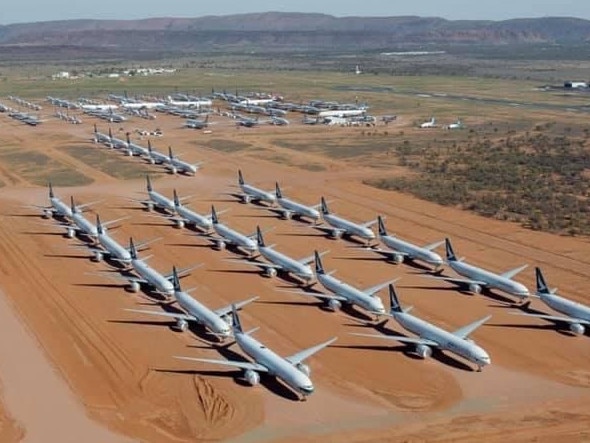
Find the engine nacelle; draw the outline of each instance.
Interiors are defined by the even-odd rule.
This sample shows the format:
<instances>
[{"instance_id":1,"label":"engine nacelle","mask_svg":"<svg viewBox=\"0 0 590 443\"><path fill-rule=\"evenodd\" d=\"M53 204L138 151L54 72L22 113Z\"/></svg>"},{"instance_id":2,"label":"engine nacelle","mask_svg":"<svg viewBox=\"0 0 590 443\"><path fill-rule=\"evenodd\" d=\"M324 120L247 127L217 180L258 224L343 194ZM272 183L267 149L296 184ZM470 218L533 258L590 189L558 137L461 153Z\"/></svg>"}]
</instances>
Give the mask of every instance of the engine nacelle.
<instances>
[{"instance_id":1,"label":"engine nacelle","mask_svg":"<svg viewBox=\"0 0 590 443\"><path fill-rule=\"evenodd\" d=\"M266 277L271 278L275 277L277 274L277 269L269 267L265 269L264 274Z\"/></svg>"},{"instance_id":2,"label":"engine nacelle","mask_svg":"<svg viewBox=\"0 0 590 443\"><path fill-rule=\"evenodd\" d=\"M297 369L304 374L309 377L311 374L311 368L307 365L303 363L298 363L296 366Z\"/></svg>"},{"instance_id":3,"label":"engine nacelle","mask_svg":"<svg viewBox=\"0 0 590 443\"><path fill-rule=\"evenodd\" d=\"M176 175L178 171L176 167L172 166L170 169L172 174L175 174Z\"/></svg>"},{"instance_id":4,"label":"engine nacelle","mask_svg":"<svg viewBox=\"0 0 590 443\"><path fill-rule=\"evenodd\" d=\"M244 375L244 379L250 386L254 386L258 384L260 381L260 377L259 375L256 371L249 369L245 371Z\"/></svg>"},{"instance_id":5,"label":"engine nacelle","mask_svg":"<svg viewBox=\"0 0 590 443\"><path fill-rule=\"evenodd\" d=\"M330 310L335 311L339 310L341 308L342 304L339 300L334 299L330 299L328 302L328 306Z\"/></svg>"},{"instance_id":6,"label":"engine nacelle","mask_svg":"<svg viewBox=\"0 0 590 443\"><path fill-rule=\"evenodd\" d=\"M246 204L247 204L251 202L251 196L246 194L242 196L242 202Z\"/></svg>"},{"instance_id":7,"label":"engine nacelle","mask_svg":"<svg viewBox=\"0 0 590 443\"><path fill-rule=\"evenodd\" d=\"M148 212L152 212L154 209L154 204L150 202L146 204L146 209Z\"/></svg>"},{"instance_id":8,"label":"engine nacelle","mask_svg":"<svg viewBox=\"0 0 590 443\"><path fill-rule=\"evenodd\" d=\"M179 219L175 221L175 224L176 228L180 229L184 228L185 224L186 223L182 220Z\"/></svg>"},{"instance_id":9,"label":"engine nacelle","mask_svg":"<svg viewBox=\"0 0 590 443\"><path fill-rule=\"evenodd\" d=\"M74 238L75 234L75 230L73 229L68 229L66 235L69 238Z\"/></svg>"},{"instance_id":10,"label":"engine nacelle","mask_svg":"<svg viewBox=\"0 0 590 443\"><path fill-rule=\"evenodd\" d=\"M233 326L233 320L232 316L228 314L228 315L223 316L222 318L225 323L231 326Z\"/></svg>"},{"instance_id":11,"label":"engine nacelle","mask_svg":"<svg viewBox=\"0 0 590 443\"><path fill-rule=\"evenodd\" d=\"M150 164L154 165L155 163L156 165L156 160L154 158L150 158L149 160Z\"/></svg>"},{"instance_id":12,"label":"engine nacelle","mask_svg":"<svg viewBox=\"0 0 590 443\"><path fill-rule=\"evenodd\" d=\"M420 358L424 359L430 357L432 354L432 350L429 346L422 344L418 344L416 347L416 353Z\"/></svg>"},{"instance_id":13,"label":"engine nacelle","mask_svg":"<svg viewBox=\"0 0 590 443\"><path fill-rule=\"evenodd\" d=\"M344 232L339 230L334 230L330 232L330 237L334 239L338 239L342 238Z\"/></svg>"},{"instance_id":14,"label":"engine nacelle","mask_svg":"<svg viewBox=\"0 0 590 443\"><path fill-rule=\"evenodd\" d=\"M475 294L480 294L482 289L480 285L472 283L473 284L469 284L469 291Z\"/></svg>"},{"instance_id":15,"label":"engine nacelle","mask_svg":"<svg viewBox=\"0 0 590 443\"><path fill-rule=\"evenodd\" d=\"M102 261L103 257L103 254L101 252L97 251L94 255L93 257L93 261L98 262Z\"/></svg>"},{"instance_id":16,"label":"engine nacelle","mask_svg":"<svg viewBox=\"0 0 590 443\"><path fill-rule=\"evenodd\" d=\"M392 261L397 264L399 264L403 263L404 259L404 256L401 254L394 253L392 257Z\"/></svg>"},{"instance_id":17,"label":"engine nacelle","mask_svg":"<svg viewBox=\"0 0 590 443\"><path fill-rule=\"evenodd\" d=\"M135 293L139 292L140 288L140 284L138 282L134 281L129 284L129 291Z\"/></svg>"},{"instance_id":18,"label":"engine nacelle","mask_svg":"<svg viewBox=\"0 0 590 443\"><path fill-rule=\"evenodd\" d=\"M215 244L216 249L221 251L222 250L226 249L226 243L223 241L217 241Z\"/></svg>"},{"instance_id":19,"label":"engine nacelle","mask_svg":"<svg viewBox=\"0 0 590 443\"><path fill-rule=\"evenodd\" d=\"M43 211L43 216L41 216L45 219L47 219L51 218L52 214L52 211L48 210L44 210L46 211Z\"/></svg>"},{"instance_id":20,"label":"engine nacelle","mask_svg":"<svg viewBox=\"0 0 590 443\"><path fill-rule=\"evenodd\" d=\"M183 319L177 319L176 323L173 329L179 332L184 332L188 330L189 324L187 320Z\"/></svg>"},{"instance_id":21,"label":"engine nacelle","mask_svg":"<svg viewBox=\"0 0 590 443\"><path fill-rule=\"evenodd\" d=\"M282 212L282 218L286 220L291 220L293 216L293 213L290 211L286 211Z\"/></svg>"},{"instance_id":22,"label":"engine nacelle","mask_svg":"<svg viewBox=\"0 0 590 443\"><path fill-rule=\"evenodd\" d=\"M581 335L585 333L585 327L582 325L578 323L570 323L569 327L570 331L577 335Z\"/></svg>"}]
</instances>

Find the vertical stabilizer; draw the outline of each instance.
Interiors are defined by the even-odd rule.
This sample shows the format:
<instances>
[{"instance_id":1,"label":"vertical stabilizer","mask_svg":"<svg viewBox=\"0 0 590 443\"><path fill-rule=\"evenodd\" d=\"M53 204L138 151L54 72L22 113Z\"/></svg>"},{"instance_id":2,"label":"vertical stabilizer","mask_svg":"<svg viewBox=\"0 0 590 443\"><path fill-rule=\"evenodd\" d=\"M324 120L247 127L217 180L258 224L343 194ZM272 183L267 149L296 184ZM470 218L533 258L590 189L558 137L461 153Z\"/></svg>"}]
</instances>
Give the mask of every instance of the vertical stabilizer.
<instances>
[{"instance_id":1,"label":"vertical stabilizer","mask_svg":"<svg viewBox=\"0 0 590 443\"><path fill-rule=\"evenodd\" d=\"M181 203L178 196L176 189L173 189L173 199L175 207L177 208L181 207Z\"/></svg>"},{"instance_id":2,"label":"vertical stabilizer","mask_svg":"<svg viewBox=\"0 0 590 443\"><path fill-rule=\"evenodd\" d=\"M100 218L98 214L96 214L96 224L98 236L104 234L104 229L101 223Z\"/></svg>"},{"instance_id":3,"label":"vertical stabilizer","mask_svg":"<svg viewBox=\"0 0 590 443\"><path fill-rule=\"evenodd\" d=\"M381 215L378 215L378 225L379 235L382 236L387 236L387 232L386 228L384 224L383 217L382 219Z\"/></svg>"},{"instance_id":4,"label":"vertical stabilizer","mask_svg":"<svg viewBox=\"0 0 590 443\"><path fill-rule=\"evenodd\" d=\"M447 261L457 261L457 259L453 249L452 246L451 242L449 238L445 238L446 255Z\"/></svg>"},{"instance_id":5,"label":"vertical stabilizer","mask_svg":"<svg viewBox=\"0 0 590 443\"><path fill-rule=\"evenodd\" d=\"M278 182L275 182L275 192L277 200L282 198L282 193L279 185Z\"/></svg>"},{"instance_id":6,"label":"vertical stabilizer","mask_svg":"<svg viewBox=\"0 0 590 443\"><path fill-rule=\"evenodd\" d=\"M390 311L392 314L402 312L401 306L394 286L393 284L389 284L389 289L390 307Z\"/></svg>"},{"instance_id":7,"label":"vertical stabilizer","mask_svg":"<svg viewBox=\"0 0 590 443\"><path fill-rule=\"evenodd\" d=\"M539 294L551 294L551 292L547 285L547 284L540 268L536 266L535 270L536 278L536 292Z\"/></svg>"},{"instance_id":8,"label":"vertical stabilizer","mask_svg":"<svg viewBox=\"0 0 590 443\"><path fill-rule=\"evenodd\" d=\"M177 266L173 266L173 278L172 282L174 286L174 291L177 292L181 292L180 280L179 279L176 267Z\"/></svg>"},{"instance_id":9,"label":"vertical stabilizer","mask_svg":"<svg viewBox=\"0 0 590 443\"><path fill-rule=\"evenodd\" d=\"M148 176L150 175L146 175L147 189L148 192L152 192L153 190L150 177Z\"/></svg>"},{"instance_id":10,"label":"vertical stabilizer","mask_svg":"<svg viewBox=\"0 0 590 443\"><path fill-rule=\"evenodd\" d=\"M259 226L257 224L256 231L257 243L259 248L265 247L265 244L262 233Z\"/></svg>"},{"instance_id":11,"label":"vertical stabilizer","mask_svg":"<svg viewBox=\"0 0 590 443\"><path fill-rule=\"evenodd\" d=\"M131 257L132 260L136 260L138 259L136 247L135 246L132 237L130 237L129 242L129 250Z\"/></svg>"},{"instance_id":12,"label":"vertical stabilizer","mask_svg":"<svg viewBox=\"0 0 590 443\"><path fill-rule=\"evenodd\" d=\"M239 317L235 304L232 304L232 311L233 327L234 335L238 333L243 333L243 330Z\"/></svg>"},{"instance_id":13,"label":"vertical stabilizer","mask_svg":"<svg viewBox=\"0 0 590 443\"><path fill-rule=\"evenodd\" d=\"M216 211L213 205L211 207L211 220L213 224L218 224L219 222Z\"/></svg>"},{"instance_id":14,"label":"vertical stabilizer","mask_svg":"<svg viewBox=\"0 0 590 443\"><path fill-rule=\"evenodd\" d=\"M322 195L321 199L321 203L320 207L322 215L326 215L331 213L330 212L324 197Z\"/></svg>"},{"instance_id":15,"label":"vertical stabilizer","mask_svg":"<svg viewBox=\"0 0 590 443\"><path fill-rule=\"evenodd\" d=\"M53 189L52 184L51 182L48 183L49 193L49 198L51 199L55 197Z\"/></svg>"},{"instance_id":16,"label":"vertical stabilizer","mask_svg":"<svg viewBox=\"0 0 590 443\"><path fill-rule=\"evenodd\" d=\"M320 254L315 249L314 254L315 268L316 274L320 275L321 274L325 274L325 273L322 262L320 256Z\"/></svg>"},{"instance_id":17,"label":"vertical stabilizer","mask_svg":"<svg viewBox=\"0 0 590 443\"><path fill-rule=\"evenodd\" d=\"M240 169L238 169L238 181L239 185L243 185L245 184L244 179L242 173Z\"/></svg>"},{"instance_id":18,"label":"vertical stabilizer","mask_svg":"<svg viewBox=\"0 0 590 443\"><path fill-rule=\"evenodd\" d=\"M172 161L174 158L172 148L169 144L168 151L170 161Z\"/></svg>"}]
</instances>

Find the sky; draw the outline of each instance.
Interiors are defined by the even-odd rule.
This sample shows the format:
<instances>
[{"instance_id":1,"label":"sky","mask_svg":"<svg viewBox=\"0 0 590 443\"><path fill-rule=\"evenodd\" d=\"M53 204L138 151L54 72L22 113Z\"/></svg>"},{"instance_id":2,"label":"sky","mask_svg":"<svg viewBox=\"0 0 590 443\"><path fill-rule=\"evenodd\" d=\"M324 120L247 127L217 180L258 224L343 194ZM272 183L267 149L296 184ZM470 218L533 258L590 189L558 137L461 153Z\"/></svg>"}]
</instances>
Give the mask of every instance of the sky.
<instances>
[{"instance_id":1,"label":"sky","mask_svg":"<svg viewBox=\"0 0 590 443\"><path fill-rule=\"evenodd\" d=\"M0 24L6 24L83 18L104 19L135 19L155 17L197 17L209 15L227 15L244 13L276 11L285 12L306 12L323 13L339 17L346 16L392 16L413 15L425 17L440 17L452 20L502 20L514 18L525 18L555 16L562 16L590 19L590 0L501 0L481 2L477 0L421 0L415 1L381 0L175 0L26 0L22 1L11 1L0 9Z\"/></svg>"}]
</instances>

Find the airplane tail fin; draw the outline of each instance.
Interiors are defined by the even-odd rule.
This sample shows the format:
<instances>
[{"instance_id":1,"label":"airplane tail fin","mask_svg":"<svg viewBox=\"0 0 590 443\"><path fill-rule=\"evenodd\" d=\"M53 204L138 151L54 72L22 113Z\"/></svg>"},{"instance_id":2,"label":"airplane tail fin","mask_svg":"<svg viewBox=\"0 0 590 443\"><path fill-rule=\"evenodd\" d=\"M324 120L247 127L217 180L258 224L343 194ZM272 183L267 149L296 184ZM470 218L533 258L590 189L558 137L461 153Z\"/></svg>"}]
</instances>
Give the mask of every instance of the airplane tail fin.
<instances>
[{"instance_id":1,"label":"airplane tail fin","mask_svg":"<svg viewBox=\"0 0 590 443\"><path fill-rule=\"evenodd\" d=\"M245 184L244 179L242 173L240 169L238 169L238 181L239 185L243 185Z\"/></svg>"},{"instance_id":2,"label":"airplane tail fin","mask_svg":"<svg viewBox=\"0 0 590 443\"><path fill-rule=\"evenodd\" d=\"M94 125L94 133L96 134L98 132L96 122Z\"/></svg>"},{"instance_id":3,"label":"airplane tail fin","mask_svg":"<svg viewBox=\"0 0 590 443\"><path fill-rule=\"evenodd\" d=\"M393 284L389 284L389 289L390 307L390 311L391 313L398 312L402 312L401 306L394 286Z\"/></svg>"},{"instance_id":4,"label":"airplane tail fin","mask_svg":"<svg viewBox=\"0 0 590 443\"><path fill-rule=\"evenodd\" d=\"M138 258L137 253L137 251L133 241L132 237L130 237L129 242L129 251L132 259L135 260Z\"/></svg>"},{"instance_id":5,"label":"airplane tail fin","mask_svg":"<svg viewBox=\"0 0 590 443\"><path fill-rule=\"evenodd\" d=\"M218 224L219 222L216 211L214 206L212 204L211 209L211 220L213 224Z\"/></svg>"},{"instance_id":6,"label":"airplane tail fin","mask_svg":"<svg viewBox=\"0 0 590 443\"><path fill-rule=\"evenodd\" d=\"M75 197L71 196L70 201L71 212L73 213L77 212L75 203L74 198Z\"/></svg>"},{"instance_id":7,"label":"airplane tail fin","mask_svg":"<svg viewBox=\"0 0 590 443\"><path fill-rule=\"evenodd\" d=\"M54 198L54 193L53 189L52 184L51 182L48 183L49 193L49 198Z\"/></svg>"},{"instance_id":8,"label":"airplane tail fin","mask_svg":"<svg viewBox=\"0 0 590 443\"><path fill-rule=\"evenodd\" d=\"M168 151L168 152L170 160L172 160L174 158L173 155L172 148L169 144Z\"/></svg>"},{"instance_id":9,"label":"airplane tail fin","mask_svg":"<svg viewBox=\"0 0 590 443\"><path fill-rule=\"evenodd\" d=\"M100 220L100 218L98 214L96 214L96 221L97 233L100 235L104 234L104 229L102 224Z\"/></svg>"},{"instance_id":10,"label":"airplane tail fin","mask_svg":"<svg viewBox=\"0 0 590 443\"><path fill-rule=\"evenodd\" d=\"M112 134L112 130L109 126L109 138L111 139L113 138Z\"/></svg>"},{"instance_id":11,"label":"airplane tail fin","mask_svg":"<svg viewBox=\"0 0 590 443\"><path fill-rule=\"evenodd\" d=\"M316 274L325 274L325 273L321 259L320 254L315 249L314 254L315 268Z\"/></svg>"},{"instance_id":12,"label":"airplane tail fin","mask_svg":"<svg viewBox=\"0 0 590 443\"><path fill-rule=\"evenodd\" d=\"M387 236L387 232L383 219L381 215L378 215L377 221L378 219L378 225L379 235L382 236Z\"/></svg>"},{"instance_id":13,"label":"airplane tail fin","mask_svg":"<svg viewBox=\"0 0 590 443\"><path fill-rule=\"evenodd\" d=\"M447 261L456 261L457 259L453 249L452 246L451 242L449 238L445 238L446 255Z\"/></svg>"},{"instance_id":14,"label":"airplane tail fin","mask_svg":"<svg viewBox=\"0 0 590 443\"><path fill-rule=\"evenodd\" d=\"M147 190L148 192L152 192L153 190L151 183L151 180L149 175L146 175L147 186Z\"/></svg>"},{"instance_id":15,"label":"airplane tail fin","mask_svg":"<svg viewBox=\"0 0 590 443\"><path fill-rule=\"evenodd\" d=\"M321 213L324 215L329 214L330 212L325 199L322 195L321 199L321 203L320 205Z\"/></svg>"},{"instance_id":16,"label":"airplane tail fin","mask_svg":"<svg viewBox=\"0 0 590 443\"><path fill-rule=\"evenodd\" d=\"M535 270L536 278L536 292L539 294L549 294L552 292L551 291L548 286L540 268L536 266Z\"/></svg>"},{"instance_id":17,"label":"airplane tail fin","mask_svg":"<svg viewBox=\"0 0 590 443\"><path fill-rule=\"evenodd\" d=\"M232 304L232 318L233 328L234 334L239 333L243 333L243 330L235 304Z\"/></svg>"},{"instance_id":18,"label":"airplane tail fin","mask_svg":"<svg viewBox=\"0 0 590 443\"><path fill-rule=\"evenodd\" d=\"M181 206L181 203L177 193L176 189L173 189L173 196L174 206L177 208Z\"/></svg>"},{"instance_id":19,"label":"airplane tail fin","mask_svg":"<svg viewBox=\"0 0 590 443\"><path fill-rule=\"evenodd\" d=\"M256 231L256 235L258 247L265 247L265 243L264 241L262 232L259 226L257 224Z\"/></svg>"},{"instance_id":20,"label":"airplane tail fin","mask_svg":"<svg viewBox=\"0 0 590 443\"><path fill-rule=\"evenodd\" d=\"M148 138L148 152L151 154L153 150L152 147L151 142Z\"/></svg>"},{"instance_id":21,"label":"airplane tail fin","mask_svg":"<svg viewBox=\"0 0 590 443\"><path fill-rule=\"evenodd\" d=\"M181 290L180 282L176 266L173 266L173 278L172 282L174 286L174 291L176 292L180 292Z\"/></svg>"},{"instance_id":22,"label":"airplane tail fin","mask_svg":"<svg viewBox=\"0 0 590 443\"><path fill-rule=\"evenodd\" d=\"M277 200L282 198L282 193L279 185L278 182L275 182L275 192Z\"/></svg>"}]
</instances>

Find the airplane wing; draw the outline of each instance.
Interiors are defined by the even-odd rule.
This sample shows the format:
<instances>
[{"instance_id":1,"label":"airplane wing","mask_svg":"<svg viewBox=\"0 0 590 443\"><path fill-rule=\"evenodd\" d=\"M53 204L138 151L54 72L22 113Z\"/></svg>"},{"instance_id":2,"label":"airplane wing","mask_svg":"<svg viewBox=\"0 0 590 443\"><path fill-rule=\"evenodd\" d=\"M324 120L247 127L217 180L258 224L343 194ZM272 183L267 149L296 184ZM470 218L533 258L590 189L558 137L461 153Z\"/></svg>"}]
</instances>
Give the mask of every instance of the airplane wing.
<instances>
[{"instance_id":1,"label":"airplane wing","mask_svg":"<svg viewBox=\"0 0 590 443\"><path fill-rule=\"evenodd\" d=\"M177 319L181 319L189 321L196 321L195 317L190 315L179 313L175 313L160 311L145 310L131 309L123 309L126 311L138 313L148 314L169 317Z\"/></svg>"},{"instance_id":2,"label":"airplane wing","mask_svg":"<svg viewBox=\"0 0 590 443\"><path fill-rule=\"evenodd\" d=\"M449 281L450 282L458 284L474 284L478 285L482 287L487 287L488 283L487 282L469 279L456 277L439 276L429 275L423 275L423 277L439 280Z\"/></svg>"},{"instance_id":3,"label":"airplane wing","mask_svg":"<svg viewBox=\"0 0 590 443\"><path fill-rule=\"evenodd\" d=\"M301 264L306 265L308 265L314 262L315 258L315 255L311 255L302 259L298 260ZM330 251L328 250L327 250L320 253L319 254L320 257L328 253Z\"/></svg>"},{"instance_id":4,"label":"airplane wing","mask_svg":"<svg viewBox=\"0 0 590 443\"><path fill-rule=\"evenodd\" d=\"M283 267L275 264L268 263L248 260L249 259L243 259L239 258L241 259L226 259L225 261L233 263L241 263L246 264L264 269L273 269L280 270L284 269Z\"/></svg>"},{"instance_id":5,"label":"airplane wing","mask_svg":"<svg viewBox=\"0 0 590 443\"><path fill-rule=\"evenodd\" d=\"M153 239L136 243L135 246L136 251L141 251L145 249L149 244L153 243L162 239L162 237L158 237Z\"/></svg>"},{"instance_id":6,"label":"airplane wing","mask_svg":"<svg viewBox=\"0 0 590 443\"><path fill-rule=\"evenodd\" d=\"M432 250L436 248L445 243L445 241L444 240L423 246L422 248L428 250Z\"/></svg>"},{"instance_id":7,"label":"airplane wing","mask_svg":"<svg viewBox=\"0 0 590 443\"><path fill-rule=\"evenodd\" d=\"M471 333L482 325L491 318L491 314L485 317L470 324L456 330L452 334L465 340Z\"/></svg>"},{"instance_id":8,"label":"airplane wing","mask_svg":"<svg viewBox=\"0 0 590 443\"><path fill-rule=\"evenodd\" d=\"M312 225L311 228L317 229L322 231L329 235L338 236L346 233L347 232L345 229L328 226L316 225Z\"/></svg>"},{"instance_id":9,"label":"airplane wing","mask_svg":"<svg viewBox=\"0 0 590 443\"><path fill-rule=\"evenodd\" d=\"M551 315L543 314L537 314L517 312L513 312L509 314L516 315L520 315L524 316L540 318L548 320L569 323L577 323L585 325L590 325L590 321L578 318L572 317L555 316Z\"/></svg>"},{"instance_id":10,"label":"airplane wing","mask_svg":"<svg viewBox=\"0 0 590 443\"><path fill-rule=\"evenodd\" d=\"M375 252L386 255L391 256L396 255L400 255L405 257L410 255L404 252L390 249L384 249L377 247L372 247L368 246L370 247L362 247L363 250Z\"/></svg>"},{"instance_id":11,"label":"airplane wing","mask_svg":"<svg viewBox=\"0 0 590 443\"><path fill-rule=\"evenodd\" d=\"M346 301L349 300L345 297L336 294L314 293L301 291L281 290L281 292L287 292L301 295L310 296L318 298L330 300Z\"/></svg>"},{"instance_id":12,"label":"airplane wing","mask_svg":"<svg viewBox=\"0 0 590 443\"><path fill-rule=\"evenodd\" d=\"M236 310L240 309L246 305L258 299L260 297L256 296L249 299L236 303L232 304L234 305ZM213 311L218 315L223 316L227 315L232 312L232 305L231 305L224 307Z\"/></svg>"},{"instance_id":13,"label":"airplane wing","mask_svg":"<svg viewBox=\"0 0 590 443\"><path fill-rule=\"evenodd\" d=\"M95 201L89 202L84 204L76 205L76 208L80 210L82 210L86 208L99 203L103 201L101 200L97 200Z\"/></svg>"},{"instance_id":14,"label":"airplane wing","mask_svg":"<svg viewBox=\"0 0 590 443\"><path fill-rule=\"evenodd\" d=\"M325 342L312 347L308 348L290 356L285 358L289 362L294 365L300 363L314 354L318 352L332 343L338 339L335 337Z\"/></svg>"},{"instance_id":15,"label":"airplane wing","mask_svg":"<svg viewBox=\"0 0 590 443\"><path fill-rule=\"evenodd\" d=\"M222 360L208 359L196 358L180 356L174 356L175 358L184 360L216 364L230 366L239 368L247 370L254 370L260 372L268 372L267 368L257 363L247 362L228 360Z\"/></svg>"},{"instance_id":16,"label":"airplane wing","mask_svg":"<svg viewBox=\"0 0 590 443\"><path fill-rule=\"evenodd\" d=\"M382 289L399 280L399 278L396 278L380 284L374 286L366 289L363 292L368 295L373 295Z\"/></svg>"},{"instance_id":17,"label":"airplane wing","mask_svg":"<svg viewBox=\"0 0 590 443\"><path fill-rule=\"evenodd\" d=\"M410 337L389 335L377 334L353 333L348 334L359 336L378 338L393 340L405 343L417 344L421 344L433 347L437 347L440 345L436 342L431 340L425 339L418 337Z\"/></svg>"},{"instance_id":18,"label":"airplane wing","mask_svg":"<svg viewBox=\"0 0 590 443\"><path fill-rule=\"evenodd\" d=\"M126 216L120 218L108 221L102 223L102 226L105 227L105 228L115 224L116 223L123 220L130 218L130 216Z\"/></svg>"},{"instance_id":19,"label":"airplane wing","mask_svg":"<svg viewBox=\"0 0 590 443\"><path fill-rule=\"evenodd\" d=\"M528 267L528 263L524 265L519 267L508 271L500 275L505 278L510 279L519 273L523 270Z\"/></svg>"},{"instance_id":20,"label":"airplane wing","mask_svg":"<svg viewBox=\"0 0 590 443\"><path fill-rule=\"evenodd\" d=\"M123 276L123 275L104 272L105 273L93 272L95 273L90 272L85 274L92 275L96 275L118 282L136 282L142 284L149 284L149 282L142 278L134 276Z\"/></svg>"},{"instance_id":21,"label":"airplane wing","mask_svg":"<svg viewBox=\"0 0 590 443\"><path fill-rule=\"evenodd\" d=\"M361 224L362 226L366 227L370 227L378 222L378 219L374 219L376 220L372 220L368 222Z\"/></svg>"},{"instance_id":22,"label":"airplane wing","mask_svg":"<svg viewBox=\"0 0 590 443\"><path fill-rule=\"evenodd\" d=\"M198 268L202 266L202 264L200 263L189 267L183 268L177 270L177 274L178 278L181 278L186 276L190 274L190 270L191 271ZM173 278L173 273L170 273L163 276L167 279L171 281Z\"/></svg>"}]
</instances>

